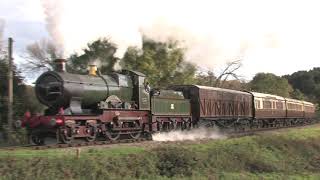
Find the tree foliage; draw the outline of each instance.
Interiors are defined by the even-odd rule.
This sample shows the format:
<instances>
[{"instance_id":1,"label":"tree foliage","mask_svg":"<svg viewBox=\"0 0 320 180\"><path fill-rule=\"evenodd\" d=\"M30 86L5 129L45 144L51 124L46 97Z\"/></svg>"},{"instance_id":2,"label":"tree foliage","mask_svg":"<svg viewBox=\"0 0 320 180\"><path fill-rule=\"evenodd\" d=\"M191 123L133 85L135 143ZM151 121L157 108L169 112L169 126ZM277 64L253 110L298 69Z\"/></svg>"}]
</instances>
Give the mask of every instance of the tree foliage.
<instances>
[{"instance_id":1,"label":"tree foliage","mask_svg":"<svg viewBox=\"0 0 320 180\"><path fill-rule=\"evenodd\" d=\"M102 73L106 73L112 71L114 67L118 60L119 59L115 57L115 55L117 48L115 44L111 43L109 39L103 38L101 38L91 43L87 43L87 48L84 49L84 54L80 55L76 54L71 55L69 59L68 60L68 71L75 73L85 74L87 73L88 65L93 64L97 65Z\"/></svg>"},{"instance_id":2,"label":"tree foliage","mask_svg":"<svg viewBox=\"0 0 320 180\"><path fill-rule=\"evenodd\" d=\"M36 96L32 96L32 91L28 90L27 86L23 84L23 79L18 71L17 72L15 67L14 66L13 77L13 102L14 120L16 120L22 116L26 110L34 111L41 110L41 106L42 107L35 97ZM0 80L1 78L0 85L0 124L6 124L7 120L7 114L8 108L7 110L8 96L8 81L7 77L8 69L8 65L5 59L1 59L0 62Z\"/></svg>"},{"instance_id":3,"label":"tree foliage","mask_svg":"<svg viewBox=\"0 0 320 180\"><path fill-rule=\"evenodd\" d=\"M214 72L209 70L209 71L205 73L203 72L198 73L196 76L196 84L206 86L213 86L211 87L215 86L215 81L216 83L217 78L214 73Z\"/></svg>"},{"instance_id":4,"label":"tree foliage","mask_svg":"<svg viewBox=\"0 0 320 180\"><path fill-rule=\"evenodd\" d=\"M291 93L290 96L295 99L302 100L306 100L306 98L304 94L298 89L294 89Z\"/></svg>"},{"instance_id":5,"label":"tree foliage","mask_svg":"<svg viewBox=\"0 0 320 180\"><path fill-rule=\"evenodd\" d=\"M289 82L292 86L295 90L296 89L302 93L307 97L307 100L320 103L320 68L318 67L313 69L309 71L300 71L296 72L291 75L286 75L285 78L287 78Z\"/></svg>"},{"instance_id":6,"label":"tree foliage","mask_svg":"<svg viewBox=\"0 0 320 180\"><path fill-rule=\"evenodd\" d=\"M194 76L195 78L196 67L192 64L184 61L184 55L185 49L180 47L177 41L158 42L144 37L142 49L138 49L137 47L129 47L120 63L122 68L139 71L146 74L151 85L157 87L165 87L172 84L189 84L195 82Z\"/></svg>"},{"instance_id":7,"label":"tree foliage","mask_svg":"<svg viewBox=\"0 0 320 180\"><path fill-rule=\"evenodd\" d=\"M277 76L271 73L259 73L255 75L249 86L252 91L260 92L264 93L268 93L277 95L285 97L290 97L290 93L293 91L291 85L289 84L287 79Z\"/></svg>"}]
</instances>

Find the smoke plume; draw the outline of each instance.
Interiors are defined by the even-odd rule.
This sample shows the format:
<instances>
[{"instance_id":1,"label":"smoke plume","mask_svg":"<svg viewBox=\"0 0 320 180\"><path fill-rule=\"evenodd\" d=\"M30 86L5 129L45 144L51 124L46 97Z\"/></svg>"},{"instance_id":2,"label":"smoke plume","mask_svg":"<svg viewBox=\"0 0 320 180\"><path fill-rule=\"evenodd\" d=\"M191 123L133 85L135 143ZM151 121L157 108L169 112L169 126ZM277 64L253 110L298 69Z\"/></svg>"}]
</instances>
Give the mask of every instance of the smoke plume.
<instances>
[{"instance_id":1,"label":"smoke plume","mask_svg":"<svg viewBox=\"0 0 320 180\"><path fill-rule=\"evenodd\" d=\"M314 15L318 10L316 5L302 1L292 2L289 8L287 3L271 0L259 2L254 0L236 1L229 0L223 1L191 0L182 2L178 0L140 0L136 1L128 0L119 0L115 1L107 0L70 0L66 1L58 0L42 0L49 33L57 46L61 47L66 55L76 52L81 54L83 49L87 44L101 37L110 37L111 41L117 44L117 57L122 57L128 46L142 47L142 35L148 36L156 40L165 41L170 38L181 41L186 50L186 59L202 67L212 68L229 60L241 57L249 59L248 56L255 59L266 61L273 59L278 62L284 59L291 59L306 54L318 57L317 44L320 38L319 33L319 27L314 25L318 16ZM306 13L298 13L302 8L309 9ZM315 47L309 49L309 45ZM267 59L266 53L270 54Z\"/></svg>"},{"instance_id":2,"label":"smoke plume","mask_svg":"<svg viewBox=\"0 0 320 180\"><path fill-rule=\"evenodd\" d=\"M201 128L197 129L193 129L189 131L173 131L171 132L154 134L152 137L154 141L177 141L192 140L190 141L205 139L222 139L226 138L226 137L218 132L218 130L204 128Z\"/></svg>"},{"instance_id":3,"label":"smoke plume","mask_svg":"<svg viewBox=\"0 0 320 180\"><path fill-rule=\"evenodd\" d=\"M64 56L64 40L63 33L60 29L61 25L61 19L63 15L63 9L62 0L42 0L42 5L43 7L46 20L46 26L51 38L54 45L57 49L57 55L61 57L62 59Z\"/></svg>"},{"instance_id":4,"label":"smoke plume","mask_svg":"<svg viewBox=\"0 0 320 180\"><path fill-rule=\"evenodd\" d=\"M205 67L210 67L243 54L249 43L247 43L244 49L241 37L239 34L234 35L230 34L221 36L226 32L222 33L223 25L215 22L216 26L212 26L213 22L218 19L215 13L209 22L209 12L215 12L208 8L209 3L196 1L184 2L187 7L176 9L182 5L177 1L156 1L155 3L145 0L135 2L122 0L116 1L101 1L97 0L87 1L79 1L71 0L67 1L57 0L42 0L48 29L50 35L56 46L61 49L61 54L68 55L75 52L81 53L86 44L95 40L101 37L110 37L112 41L116 44L118 48L116 56L121 58L125 52L128 46L134 46L141 47L143 34L155 40L164 41L171 39L180 41L182 46L186 47L186 60L193 62ZM226 36L232 45L224 43ZM191 13L198 9L204 9L201 12Z\"/></svg>"}]
</instances>

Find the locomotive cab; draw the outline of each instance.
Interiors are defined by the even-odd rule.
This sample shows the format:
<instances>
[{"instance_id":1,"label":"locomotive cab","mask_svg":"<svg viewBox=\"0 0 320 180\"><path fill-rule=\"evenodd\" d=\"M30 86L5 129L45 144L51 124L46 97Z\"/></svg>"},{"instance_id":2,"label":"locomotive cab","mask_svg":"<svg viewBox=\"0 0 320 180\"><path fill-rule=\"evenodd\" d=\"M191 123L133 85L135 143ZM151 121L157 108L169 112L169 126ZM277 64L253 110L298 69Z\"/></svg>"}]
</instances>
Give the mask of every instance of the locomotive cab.
<instances>
[{"instance_id":1,"label":"locomotive cab","mask_svg":"<svg viewBox=\"0 0 320 180\"><path fill-rule=\"evenodd\" d=\"M146 76L142 73L135 71L127 70L123 70L122 69L121 74L125 74L131 77L133 84L133 91L132 89L133 94L132 101L136 103L137 107L137 109L142 110L150 110L150 88L148 87L148 83L145 82L145 78Z\"/></svg>"}]
</instances>

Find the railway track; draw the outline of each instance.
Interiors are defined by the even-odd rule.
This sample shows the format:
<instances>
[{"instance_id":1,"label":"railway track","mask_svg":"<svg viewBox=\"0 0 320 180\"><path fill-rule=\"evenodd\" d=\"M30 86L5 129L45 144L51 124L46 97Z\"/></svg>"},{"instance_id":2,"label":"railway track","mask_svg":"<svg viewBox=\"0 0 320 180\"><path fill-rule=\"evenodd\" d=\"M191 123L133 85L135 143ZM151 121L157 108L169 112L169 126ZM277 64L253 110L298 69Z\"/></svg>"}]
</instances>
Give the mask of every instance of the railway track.
<instances>
[{"instance_id":1,"label":"railway track","mask_svg":"<svg viewBox=\"0 0 320 180\"><path fill-rule=\"evenodd\" d=\"M52 145L36 146L30 146L34 149L37 150L53 148L63 148L76 147L91 146L106 145L111 144L128 143L139 142L151 140L152 139L144 138L141 138L137 139L124 139L112 141L104 141L86 142L80 142L68 144L56 144Z\"/></svg>"},{"instance_id":2,"label":"railway track","mask_svg":"<svg viewBox=\"0 0 320 180\"><path fill-rule=\"evenodd\" d=\"M257 133L264 132L269 132L277 130L281 130L295 128L302 128L311 126L316 124L320 124L320 121L318 120L316 121L308 124L298 125L294 125L283 127L271 127L267 128L253 129L247 131L243 131L233 132L224 134L222 135L226 135L229 138L233 138L252 135L257 135Z\"/></svg>"},{"instance_id":3,"label":"railway track","mask_svg":"<svg viewBox=\"0 0 320 180\"><path fill-rule=\"evenodd\" d=\"M68 144L52 144L40 146L36 145L32 145L28 144L29 145L14 146L0 147L1 150L11 150L13 151L19 149L44 150L47 149L72 148L79 147L96 146L107 145L118 144L133 143L137 143L147 141L152 141L152 139L150 138L141 138L137 139L123 139L112 141L101 141L87 142L83 142L81 141ZM316 123L312 123L303 125L298 125L283 127L275 127L258 129L254 129L243 131L238 131L234 132L228 131L222 131L222 135L226 136L228 138L235 138L253 135L257 135L258 133L265 132L269 132L277 130L285 129L298 128L302 128L310 126L317 124L319 124L319 122L314 122Z\"/></svg>"},{"instance_id":4,"label":"railway track","mask_svg":"<svg viewBox=\"0 0 320 180\"><path fill-rule=\"evenodd\" d=\"M148 138L140 138L138 139L124 139L112 141L104 141L86 142L81 142L81 141L73 143L67 144L56 144L42 145L42 146L27 144L29 145L14 146L0 147L0 150L10 150L15 151L13 150L24 148L24 149L41 150L47 149L62 148L78 147L93 146L105 145L129 143L138 142L149 141L152 139Z\"/></svg>"}]
</instances>

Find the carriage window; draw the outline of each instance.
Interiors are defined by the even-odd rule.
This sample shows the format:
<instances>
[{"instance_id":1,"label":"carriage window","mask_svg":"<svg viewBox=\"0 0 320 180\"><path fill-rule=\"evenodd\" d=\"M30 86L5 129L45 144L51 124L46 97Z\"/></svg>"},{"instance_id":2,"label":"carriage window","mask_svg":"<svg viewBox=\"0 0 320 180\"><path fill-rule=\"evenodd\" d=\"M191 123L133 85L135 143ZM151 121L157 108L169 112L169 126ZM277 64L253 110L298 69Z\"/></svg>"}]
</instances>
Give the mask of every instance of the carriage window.
<instances>
[{"instance_id":1,"label":"carriage window","mask_svg":"<svg viewBox=\"0 0 320 180\"><path fill-rule=\"evenodd\" d=\"M298 104L288 103L288 109L291 110L302 111L302 105Z\"/></svg>"},{"instance_id":2,"label":"carriage window","mask_svg":"<svg viewBox=\"0 0 320 180\"><path fill-rule=\"evenodd\" d=\"M276 102L276 109L283 109L283 102L279 101L280 102Z\"/></svg>"},{"instance_id":3,"label":"carriage window","mask_svg":"<svg viewBox=\"0 0 320 180\"><path fill-rule=\"evenodd\" d=\"M255 107L256 109L260 109L260 101L259 100L255 100Z\"/></svg>"},{"instance_id":4,"label":"carriage window","mask_svg":"<svg viewBox=\"0 0 320 180\"><path fill-rule=\"evenodd\" d=\"M271 101L263 101L263 108L266 109L271 109L272 108L272 104Z\"/></svg>"},{"instance_id":5,"label":"carriage window","mask_svg":"<svg viewBox=\"0 0 320 180\"><path fill-rule=\"evenodd\" d=\"M290 103L286 104L288 105L288 109L290 110L294 110L294 104Z\"/></svg>"}]
</instances>

